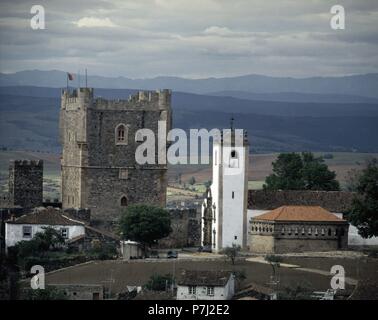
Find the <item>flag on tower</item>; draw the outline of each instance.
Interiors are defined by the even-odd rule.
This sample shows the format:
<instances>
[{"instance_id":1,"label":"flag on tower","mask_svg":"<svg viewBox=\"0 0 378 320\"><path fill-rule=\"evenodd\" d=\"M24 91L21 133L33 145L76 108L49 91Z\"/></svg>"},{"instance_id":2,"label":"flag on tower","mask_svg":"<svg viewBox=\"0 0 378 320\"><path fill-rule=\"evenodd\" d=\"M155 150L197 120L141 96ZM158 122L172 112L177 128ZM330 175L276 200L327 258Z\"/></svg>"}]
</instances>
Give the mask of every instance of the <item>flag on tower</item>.
<instances>
[{"instance_id":1,"label":"flag on tower","mask_svg":"<svg viewBox=\"0 0 378 320\"><path fill-rule=\"evenodd\" d=\"M74 75L72 73L68 73L67 71L67 74L68 80L72 81L73 79L74 81Z\"/></svg>"}]
</instances>

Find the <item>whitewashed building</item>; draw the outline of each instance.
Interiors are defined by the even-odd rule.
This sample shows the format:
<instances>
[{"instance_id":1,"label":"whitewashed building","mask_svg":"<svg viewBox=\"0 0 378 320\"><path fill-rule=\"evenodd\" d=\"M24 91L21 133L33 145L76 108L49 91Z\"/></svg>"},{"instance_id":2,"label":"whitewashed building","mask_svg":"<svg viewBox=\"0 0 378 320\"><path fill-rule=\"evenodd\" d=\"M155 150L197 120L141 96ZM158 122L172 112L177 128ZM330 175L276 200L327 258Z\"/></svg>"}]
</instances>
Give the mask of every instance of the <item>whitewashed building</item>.
<instances>
[{"instance_id":1,"label":"whitewashed building","mask_svg":"<svg viewBox=\"0 0 378 320\"><path fill-rule=\"evenodd\" d=\"M32 213L24 215L16 219L12 219L5 222L5 242L6 250L10 247L15 245L19 242L23 240L27 241L32 239L37 232L44 232L45 227L51 227L61 232L62 235L67 241L77 237L85 235L85 227L84 223L71 219L61 214L59 210L52 208L45 208L41 209L37 209Z\"/></svg>"},{"instance_id":2,"label":"whitewashed building","mask_svg":"<svg viewBox=\"0 0 378 320\"><path fill-rule=\"evenodd\" d=\"M202 210L202 219L201 242L203 247L208 247L214 252L219 252L226 247L234 245L238 245L245 249L247 242L247 214L248 180L249 146L246 132L242 130L226 129L220 137L214 138L212 173L212 185L207 191L207 195L203 203Z\"/></svg>"},{"instance_id":3,"label":"whitewashed building","mask_svg":"<svg viewBox=\"0 0 378 320\"><path fill-rule=\"evenodd\" d=\"M177 286L177 300L230 300L233 296L235 292L235 284L234 275L229 271L192 271L184 270L178 279Z\"/></svg>"},{"instance_id":4,"label":"whitewashed building","mask_svg":"<svg viewBox=\"0 0 378 320\"><path fill-rule=\"evenodd\" d=\"M123 258L123 260L140 259L144 257L144 252L140 243L133 241L129 240L125 241L123 240L121 241L120 242L120 246L121 254Z\"/></svg>"}]
</instances>

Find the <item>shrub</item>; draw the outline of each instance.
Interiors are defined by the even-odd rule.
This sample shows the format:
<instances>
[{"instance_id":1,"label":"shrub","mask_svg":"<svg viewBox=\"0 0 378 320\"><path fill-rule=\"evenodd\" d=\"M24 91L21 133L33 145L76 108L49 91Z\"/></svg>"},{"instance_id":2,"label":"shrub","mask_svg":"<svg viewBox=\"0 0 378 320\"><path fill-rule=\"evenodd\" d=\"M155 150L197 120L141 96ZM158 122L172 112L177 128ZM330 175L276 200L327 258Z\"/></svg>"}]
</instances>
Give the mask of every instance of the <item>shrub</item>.
<instances>
[{"instance_id":1,"label":"shrub","mask_svg":"<svg viewBox=\"0 0 378 320\"><path fill-rule=\"evenodd\" d=\"M172 285L173 281L172 275L168 274L164 275L162 275L155 274L150 277L150 279L145 286L146 289L156 291L164 291Z\"/></svg>"}]
</instances>

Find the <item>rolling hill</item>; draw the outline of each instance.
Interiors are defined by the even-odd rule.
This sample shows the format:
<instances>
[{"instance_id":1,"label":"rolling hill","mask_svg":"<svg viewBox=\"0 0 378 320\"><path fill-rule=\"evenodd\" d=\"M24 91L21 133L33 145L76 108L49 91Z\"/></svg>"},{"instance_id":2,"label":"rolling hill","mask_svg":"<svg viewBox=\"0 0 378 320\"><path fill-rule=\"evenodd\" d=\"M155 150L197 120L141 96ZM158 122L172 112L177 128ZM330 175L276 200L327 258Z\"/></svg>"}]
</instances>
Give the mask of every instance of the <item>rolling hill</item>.
<instances>
[{"instance_id":1,"label":"rolling hill","mask_svg":"<svg viewBox=\"0 0 378 320\"><path fill-rule=\"evenodd\" d=\"M252 152L263 152L300 151L306 150L317 151L345 151L378 152L378 105L369 103L306 103L259 101L229 97L202 95L178 92L173 92L173 126L187 130L191 128L224 128L229 126L229 120L232 115L236 120L235 125L248 131L251 145ZM13 149L30 150L59 151L60 147L58 139L58 122L60 99L60 88L18 86L2 87L0 91L0 146ZM124 89L96 89L94 94L107 98L124 98L136 90Z\"/></svg>"},{"instance_id":2,"label":"rolling hill","mask_svg":"<svg viewBox=\"0 0 378 320\"><path fill-rule=\"evenodd\" d=\"M223 91L239 91L253 93L282 93L286 92L291 93L350 95L378 98L378 74L368 74L334 77L318 77L302 78L280 77L274 77L252 74L250 75L221 78L189 79L177 77L164 76L148 79L131 79L124 77L107 77L91 75L87 78L89 86L97 88L113 88L146 89L169 88L175 91L204 94ZM30 71L22 71L10 74L0 73L0 86L19 86L62 87L66 87L66 72L56 70L48 71L32 70ZM77 80L70 83L77 86Z\"/></svg>"}]
</instances>

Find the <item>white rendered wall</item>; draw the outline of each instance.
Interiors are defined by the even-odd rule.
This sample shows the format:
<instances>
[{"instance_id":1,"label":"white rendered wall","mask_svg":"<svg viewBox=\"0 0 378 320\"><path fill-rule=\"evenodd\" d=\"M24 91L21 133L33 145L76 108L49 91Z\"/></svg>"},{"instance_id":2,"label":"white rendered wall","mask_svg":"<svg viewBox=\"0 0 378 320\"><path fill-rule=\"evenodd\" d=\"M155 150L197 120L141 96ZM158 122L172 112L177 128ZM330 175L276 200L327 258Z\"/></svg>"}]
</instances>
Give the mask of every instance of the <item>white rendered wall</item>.
<instances>
[{"instance_id":1,"label":"white rendered wall","mask_svg":"<svg viewBox=\"0 0 378 320\"><path fill-rule=\"evenodd\" d=\"M223 156L225 161L223 163L223 217L222 244L223 248L231 246L235 244L243 247L244 237L243 228L246 224L244 211L245 209L245 201L246 194L245 190L247 177L245 173L245 147L239 147L235 148L229 147L223 147ZM233 150L237 151L237 159L231 159L231 151Z\"/></svg>"},{"instance_id":2,"label":"white rendered wall","mask_svg":"<svg viewBox=\"0 0 378 320\"><path fill-rule=\"evenodd\" d=\"M28 241L34 237L37 232L44 232L44 228L48 227L52 227L57 230L59 230L62 228L68 228L69 230L68 238L71 239L78 236L85 234L85 229L84 225L78 225L66 226L60 225L50 226L46 225L26 224L19 224L5 223L5 236L6 248L13 246L18 242L23 240ZM23 238L23 226L32 226L32 238Z\"/></svg>"},{"instance_id":3,"label":"white rendered wall","mask_svg":"<svg viewBox=\"0 0 378 320\"><path fill-rule=\"evenodd\" d=\"M214 296L207 295L207 286L196 286L196 294L189 294L189 287L180 285L177 288L177 300L228 300L232 298L234 294L234 287L235 285L233 276L232 275L227 283L224 287L218 286L214 288Z\"/></svg>"},{"instance_id":4,"label":"white rendered wall","mask_svg":"<svg viewBox=\"0 0 378 320\"><path fill-rule=\"evenodd\" d=\"M220 223L222 218L222 204L220 200L221 195L221 191L219 187L221 184L222 176L221 178L222 170L222 151L220 144L214 144L213 151L213 176L211 188L213 203L215 206L215 221L213 220L212 230L215 230L215 243L214 240L214 233L212 233L213 245L212 249L217 252L220 246L219 241L221 234L221 227Z\"/></svg>"},{"instance_id":5,"label":"white rendered wall","mask_svg":"<svg viewBox=\"0 0 378 320\"><path fill-rule=\"evenodd\" d=\"M378 244L378 237L374 237L366 239L361 237L358 233L358 229L354 226L350 224L349 226L348 239L348 245L365 246L377 246ZM337 217L342 218L343 218L343 214L341 213L334 213Z\"/></svg>"}]
</instances>

